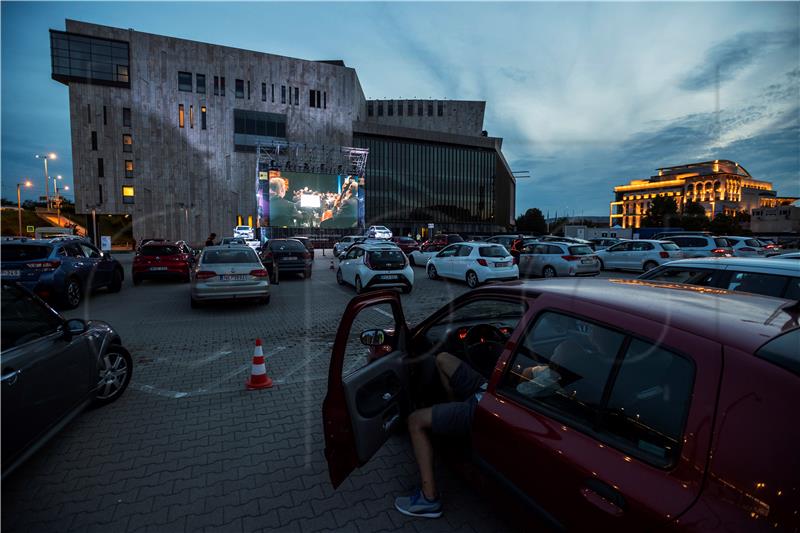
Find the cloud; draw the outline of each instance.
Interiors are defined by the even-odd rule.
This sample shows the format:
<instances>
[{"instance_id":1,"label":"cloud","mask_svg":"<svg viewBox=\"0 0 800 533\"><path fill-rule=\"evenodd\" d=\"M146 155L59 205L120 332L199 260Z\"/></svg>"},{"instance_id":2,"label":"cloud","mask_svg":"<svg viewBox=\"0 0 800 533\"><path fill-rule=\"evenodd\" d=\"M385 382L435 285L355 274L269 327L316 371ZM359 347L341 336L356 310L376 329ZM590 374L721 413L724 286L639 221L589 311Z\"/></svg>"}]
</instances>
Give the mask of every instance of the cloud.
<instances>
[{"instance_id":1,"label":"cloud","mask_svg":"<svg viewBox=\"0 0 800 533\"><path fill-rule=\"evenodd\" d=\"M732 80L738 73L755 62L758 58L771 51L778 49L792 49L796 53L799 38L796 29L777 32L771 32L761 31L740 33L711 47L706 53L703 63L694 69L692 73L682 80L679 85L682 89L690 91L699 91L716 85L718 73L720 83Z\"/></svg>"}]
</instances>

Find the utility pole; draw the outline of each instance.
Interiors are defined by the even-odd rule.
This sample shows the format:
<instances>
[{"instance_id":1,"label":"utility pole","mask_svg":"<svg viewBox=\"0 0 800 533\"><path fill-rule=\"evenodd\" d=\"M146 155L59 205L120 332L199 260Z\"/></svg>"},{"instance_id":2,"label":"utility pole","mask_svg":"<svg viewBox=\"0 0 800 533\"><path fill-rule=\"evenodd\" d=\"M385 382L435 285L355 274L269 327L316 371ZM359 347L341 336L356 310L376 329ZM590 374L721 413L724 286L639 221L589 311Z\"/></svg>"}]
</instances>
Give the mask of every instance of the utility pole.
<instances>
[{"instance_id":1,"label":"utility pole","mask_svg":"<svg viewBox=\"0 0 800 533\"><path fill-rule=\"evenodd\" d=\"M21 197L21 186L22 184L18 183L17 186L18 208L18 235L22 237L22 220ZM24 181L24 186L29 189L32 185L32 182L29 180Z\"/></svg>"},{"instance_id":2,"label":"utility pole","mask_svg":"<svg viewBox=\"0 0 800 533\"><path fill-rule=\"evenodd\" d=\"M56 153L50 153L48 154L35 154L35 158L44 160L45 193L46 191L46 210L49 211L51 207L50 203L49 186L49 178L47 160L50 159L56 159Z\"/></svg>"}]
</instances>

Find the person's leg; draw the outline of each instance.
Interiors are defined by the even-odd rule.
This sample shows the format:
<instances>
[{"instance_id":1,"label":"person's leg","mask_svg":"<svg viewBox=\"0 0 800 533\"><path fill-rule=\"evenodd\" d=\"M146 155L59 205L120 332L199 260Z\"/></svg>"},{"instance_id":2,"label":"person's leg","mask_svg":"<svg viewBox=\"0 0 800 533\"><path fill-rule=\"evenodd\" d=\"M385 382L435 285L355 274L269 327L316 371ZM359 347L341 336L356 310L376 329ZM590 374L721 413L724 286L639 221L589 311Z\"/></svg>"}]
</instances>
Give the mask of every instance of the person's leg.
<instances>
[{"instance_id":1,"label":"person's leg","mask_svg":"<svg viewBox=\"0 0 800 533\"><path fill-rule=\"evenodd\" d=\"M450 400L451 401L455 400L455 395L450 382L451 378L455 372L462 363L462 361L453 355L443 351L436 356L436 364L439 377L442 384Z\"/></svg>"},{"instance_id":2,"label":"person's leg","mask_svg":"<svg viewBox=\"0 0 800 533\"><path fill-rule=\"evenodd\" d=\"M437 497L434 474L433 461L433 448L429 432L432 424L432 408L424 408L415 411L409 416L408 424L414 452L420 473L422 491L426 499L434 501Z\"/></svg>"}]
</instances>

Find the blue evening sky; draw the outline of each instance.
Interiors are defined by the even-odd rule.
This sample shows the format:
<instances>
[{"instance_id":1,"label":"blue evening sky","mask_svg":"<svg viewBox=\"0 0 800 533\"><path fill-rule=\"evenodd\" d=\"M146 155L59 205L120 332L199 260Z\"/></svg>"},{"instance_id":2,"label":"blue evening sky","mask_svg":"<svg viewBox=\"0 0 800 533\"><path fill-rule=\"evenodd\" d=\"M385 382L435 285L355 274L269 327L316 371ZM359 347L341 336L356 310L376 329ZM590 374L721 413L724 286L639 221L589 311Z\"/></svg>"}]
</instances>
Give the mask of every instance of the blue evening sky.
<instances>
[{"instance_id":1,"label":"blue evening sky","mask_svg":"<svg viewBox=\"0 0 800 533\"><path fill-rule=\"evenodd\" d=\"M504 152L513 170L530 170L531 179L518 181L517 212L536 206L546 212L606 215L614 184L650 176L657 167L713 159L735 159L758 178L772 181L779 194L800 196L800 3L195 3L38 3L2 2L2 195L13 199L17 181L29 176L43 195L43 168L33 153L54 150L59 158L51 164L51 175L61 174L70 185L72 176L67 87L51 79L48 28L63 29L67 18L308 59L341 59L356 69L367 98L443 98L487 101L485 127L492 136L504 137Z\"/></svg>"}]
</instances>

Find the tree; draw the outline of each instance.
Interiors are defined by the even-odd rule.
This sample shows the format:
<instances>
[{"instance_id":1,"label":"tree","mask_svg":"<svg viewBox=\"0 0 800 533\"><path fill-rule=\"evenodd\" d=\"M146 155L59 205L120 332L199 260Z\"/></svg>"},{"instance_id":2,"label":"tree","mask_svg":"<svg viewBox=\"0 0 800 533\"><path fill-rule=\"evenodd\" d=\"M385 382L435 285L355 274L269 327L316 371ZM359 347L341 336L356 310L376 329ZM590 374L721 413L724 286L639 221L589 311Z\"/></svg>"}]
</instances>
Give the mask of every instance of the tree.
<instances>
[{"instance_id":1,"label":"tree","mask_svg":"<svg viewBox=\"0 0 800 533\"><path fill-rule=\"evenodd\" d=\"M541 234L547 233L547 224L541 211L537 208L530 208L521 216L516 219L517 231Z\"/></svg>"},{"instance_id":2,"label":"tree","mask_svg":"<svg viewBox=\"0 0 800 533\"><path fill-rule=\"evenodd\" d=\"M659 196L652 199L646 211L641 224L644 227L670 227L673 223L678 212L678 206L674 199L670 197L663 197Z\"/></svg>"},{"instance_id":3,"label":"tree","mask_svg":"<svg viewBox=\"0 0 800 533\"><path fill-rule=\"evenodd\" d=\"M696 202L689 201L685 204L682 216L680 218L680 225L683 229L691 231L697 231L707 229L710 222L702 205Z\"/></svg>"}]
</instances>

